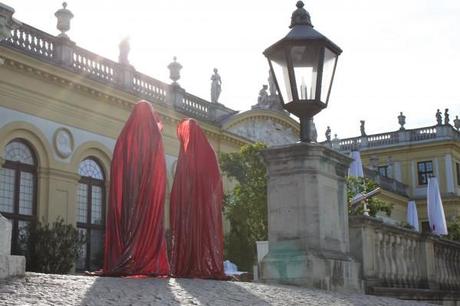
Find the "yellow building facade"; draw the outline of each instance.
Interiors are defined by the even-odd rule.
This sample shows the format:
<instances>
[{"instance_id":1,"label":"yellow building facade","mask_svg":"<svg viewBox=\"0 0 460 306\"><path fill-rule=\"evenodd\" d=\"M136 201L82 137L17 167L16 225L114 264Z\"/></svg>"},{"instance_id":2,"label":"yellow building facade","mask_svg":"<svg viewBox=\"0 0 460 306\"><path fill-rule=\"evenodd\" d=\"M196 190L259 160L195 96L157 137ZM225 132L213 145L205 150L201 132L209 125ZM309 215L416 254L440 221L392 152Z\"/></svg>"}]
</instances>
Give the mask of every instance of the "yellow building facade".
<instances>
[{"instance_id":1,"label":"yellow building facade","mask_svg":"<svg viewBox=\"0 0 460 306\"><path fill-rule=\"evenodd\" d=\"M212 103L188 93L176 83L167 84L138 72L130 64L114 62L79 47L68 38L51 35L24 24L14 30L11 37L0 41L0 212L13 223L13 252L18 252L20 232L32 219L51 223L62 217L65 223L74 225L88 236L83 258L77 265L81 269L93 269L98 266L94 263L101 255L109 186L112 153L117 138L135 103L142 99L150 101L160 116L164 126L162 133L168 173L167 202L174 175L175 164L179 151L179 143L176 136L176 127L180 120L187 117L195 118L204 130L216 153L238 151L242 145L253 142L258 136L250 130L262 124L279 128L268 135L259 135L262 140L269 136L281 143L294 139L298 131L297 123L284 113L260 109L241 114L218 103ZM165 220L167 228L169 222L168 207L165 208ZM231 185L225 182L226 190Z\"/></svg>"},{"instance_id":2,"label":"yellow building facade","mask_svg":"<svg viewBox=\"0 0 460 306\"><path fill-rule=\"evenodd\" d=\"M427 177L434 176L438 178L439 186L446 217L448 222L460 216L460 134L457 128L453 127L447 120L443 122L432 126L408 130L402 128L396 131L350 138L346 139L335 140L335 145L337 149L345 153L353 149L359 149L363 163L368 168L380 173L383 180L390 179L403 183L407 193L407 197L399 197L399 201L391 200L390 202L396 203L393 217L400 220L404 220L407 206L407 199L415 200L420 221L425 224L427 223Z\"/></svg>"}]
</instances>

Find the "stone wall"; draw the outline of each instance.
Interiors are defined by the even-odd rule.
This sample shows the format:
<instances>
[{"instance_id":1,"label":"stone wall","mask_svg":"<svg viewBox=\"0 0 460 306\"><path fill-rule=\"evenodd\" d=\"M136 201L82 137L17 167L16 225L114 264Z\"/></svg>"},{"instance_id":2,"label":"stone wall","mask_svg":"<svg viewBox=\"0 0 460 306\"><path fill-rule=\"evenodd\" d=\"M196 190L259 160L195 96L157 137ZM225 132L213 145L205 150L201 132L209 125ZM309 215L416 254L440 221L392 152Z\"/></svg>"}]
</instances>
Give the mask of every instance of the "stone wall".
<instances>
[{"instance_id":1,"label":"stone wall","mask_svg":"<svg viewBox=\"0 0 460 306\"><path fill-rule=\"evenodd\" d=\"M11 276L23 276L25 273L25 258L22 256L10 256L11 244L11 223L5 218L0 214L0 279L5 278Z\"/></svg>"}]
</instances>

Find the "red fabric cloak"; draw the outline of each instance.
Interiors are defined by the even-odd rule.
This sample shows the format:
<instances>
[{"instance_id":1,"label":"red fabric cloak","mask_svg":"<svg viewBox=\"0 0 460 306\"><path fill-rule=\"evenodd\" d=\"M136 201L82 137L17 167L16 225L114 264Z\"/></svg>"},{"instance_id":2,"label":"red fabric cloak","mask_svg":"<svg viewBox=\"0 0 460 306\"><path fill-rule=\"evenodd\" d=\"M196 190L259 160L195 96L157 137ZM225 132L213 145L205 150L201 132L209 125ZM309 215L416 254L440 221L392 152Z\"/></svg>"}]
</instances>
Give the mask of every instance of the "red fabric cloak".
<instances>
[{"instance_id":1,"label":"red fabric cloak","mask_svg":"<svg viewBox=\"0 0 460 306\"><path fill-rule=\"evenodd\" d=\"M216 156L204 133L195 121L191 119L186 119L181 121L177 128L177 134L181 144L170 201L171 247L171 269L174 277L190 277L224 279L223 258L223 235L222 212L223 187Z\"/></svg>"},{"instance_id":2,"label":"red fabric cloak","mask_svg":"<svg viewBox=\"0 0 460 306\"><path fill-rule=\"evenodd\" d=\"M161 276L169 274L169 266L163 225L164 219L164 201L166 181L166 173L164 152L160 130L161 123L151 104L145 101L139 101L135 106L116 143L111 164L111 175L107 222L105 237L105 249L103 275L152 275Z\"/></svg>"}]
</instances>

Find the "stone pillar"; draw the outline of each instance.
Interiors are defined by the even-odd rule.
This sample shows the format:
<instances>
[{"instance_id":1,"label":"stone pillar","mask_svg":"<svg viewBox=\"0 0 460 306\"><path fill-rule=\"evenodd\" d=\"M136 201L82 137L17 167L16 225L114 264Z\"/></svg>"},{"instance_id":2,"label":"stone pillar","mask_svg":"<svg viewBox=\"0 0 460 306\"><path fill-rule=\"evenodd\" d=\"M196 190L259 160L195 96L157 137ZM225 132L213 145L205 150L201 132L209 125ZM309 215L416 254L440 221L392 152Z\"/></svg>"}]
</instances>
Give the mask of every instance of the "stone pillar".
<instances>
[{"instance_id":1,"label":"stone pillar","mask_svg":"<svg viewBox=\"0 0 460 306\"><path fill-rule=\"evenodd\" d=\"M174 83L170 85L169 86L166 98L166 102L167 104L172 106L181 107L184 99L185 91L179 84L175 83Z\"/></svg>"},{"instance_id":2,"label":"stone pillar","mask_svg":"<svg viewBox=\"0 0 460 306\"><path fill-rule=\"evenodd\" d=\"M11 242L12 226L9 220L5 219L0 213L0 279L12 276L23 276L25 273L25 257L21 256L14 256L10 255L11 249Z\"/></svg>"},{"instance_id":3,"label":"stone pillar","mask_svg":"<svg viewBox=\"0 0 460 306\"><path fill-rule=\"evenodd\" d=\"M54 57L56 58L56 62L60 65L64 66L65 67L72 67L73 63L73 56L74 48L76 44L66 37L58 37L56 40L54 50Z\"/></svg>"},{"instance_id":4,"label":"stone pillar","mask_svg":"<svg viewBox=\"0 0 460 306\"><path fill-rule=\"evenodd\" d=\"M349 255L349 242L348 213L346 199L346 185L345 176L352 159L323 145L305 143L275 147L265 150L263 154L268 170L268 205L269 253L264 258L261 265L262 281L313 287L330 290L363 291L359 278L359 264L354 262Z\"/></svg>"},{"instance_id":5,"label":"stone pillar","mask_svg":"<svg viewBox=\"0 0 460 306\"><path fill-rule=\"evenodd\" d=\"M115 72L115 78L119 85L123 88L129 92L133 92L133 84L134 76L136 71L134 67L132 65L124 64L119 64Z\"/></svg>"}]
</instances>

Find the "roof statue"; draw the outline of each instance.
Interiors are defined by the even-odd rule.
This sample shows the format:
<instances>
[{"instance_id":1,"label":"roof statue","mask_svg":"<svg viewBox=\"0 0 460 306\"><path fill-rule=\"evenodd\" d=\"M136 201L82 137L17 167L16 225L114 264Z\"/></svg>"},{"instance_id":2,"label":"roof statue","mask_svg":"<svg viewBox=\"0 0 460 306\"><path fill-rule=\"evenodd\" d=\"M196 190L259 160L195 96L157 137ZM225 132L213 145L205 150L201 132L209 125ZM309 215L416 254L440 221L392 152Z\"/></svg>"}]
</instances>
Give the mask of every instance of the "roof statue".
<instances>
[{"instance_id":1,"label":"roof statue","mask_svg":"<svg viewBox=\"0 0 460 306\"><path fill-rule=\"evenodd\" d=\"M437 109L436 116L437 125L442 125L442 115L439 109Z\"/></svg>"},{"instance_id":2,"label":"roof statue","mask_svg":"<svg viewBox=\"0 0 460 306\"><path fill-rule=\"evenodd\" d=\"M125 37L120 43L119 46L119 62L120 64L129 65L128 54L129 56L130 48L129 37Z\"/></svg>"},{"instance_id":3,"label":"roof statue","mask_svg":"<svg viewBox=\"0 0 460 306\"><path fill-rule=\"evenodd\" d=\"M221 85L222 83L220 75L219 76L217 68L214 68L214 73L211 77L211 82L212 80L211 87L211 102L216 103L218 103L218 101L221 91Z\"/></svg>"}]
</instances>

